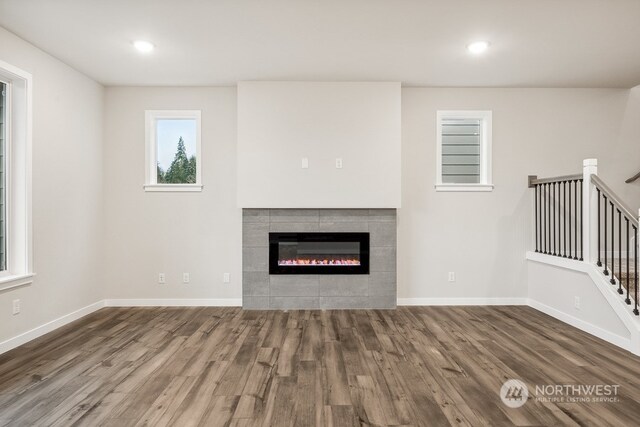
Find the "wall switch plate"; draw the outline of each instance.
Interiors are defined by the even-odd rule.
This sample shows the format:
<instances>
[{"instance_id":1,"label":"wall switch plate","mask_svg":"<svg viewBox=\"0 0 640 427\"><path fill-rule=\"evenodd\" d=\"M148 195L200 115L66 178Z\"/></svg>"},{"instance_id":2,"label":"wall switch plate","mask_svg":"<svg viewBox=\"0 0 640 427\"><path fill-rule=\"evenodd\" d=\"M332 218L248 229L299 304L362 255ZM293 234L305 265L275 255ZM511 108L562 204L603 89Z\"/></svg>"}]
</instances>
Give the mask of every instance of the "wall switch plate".
<instances>
[{"instance_id":1,"label":"wall switch plate","mask_svg":"<svg viewBox=\"0 0 640 427\"><path fill-rule=\"evenodd\" d=\"M450 282L454 282L456 281L455 272L449 272L448 275L448 281Z\"/></svg>"},{"instance_id":2,"label":"wall switch plate","mask_svg":"<svg viewBox=\"0 0 640 427\"><path fill-rule=\"evenodd\" d=\"M223 282L226 283L230 283L230 273L224 273L223 276Z\"/></svg>"},{"instance_id":3,"label":"wall switch plate","mask_svg":"<svg viewBox=\"0 0 640 427\"><path fill-rule=\"evenodd\" d=\"M158 283L160 284L164 284L166 283L165 274L163 273L159 273L158 278Z\"/></svg>"},{"instance_id":4,"label":"wall switch plate","mask_svg":"<svg viewBox=\"0 0 640 427\"><path fill-rule=\"evenodd\" d=\"M301 168L304 169L308 169L309 165L309 163L308 158L304 157L303 157L301 161Z\"/></svg>"},{"instance_id":5,"label":"wall switch plate","mask_svg":"<svg viewBox=\"0 0 640 427\"><path fill-rule=\"evenodd\" d=\"M343 162L342 158L336 158L335 168L336 167L338 169L342 169L343 167Z\"/></svg>"},{"instance_id":6,"label":"wall switch plate","mask_svg":"<svg viewBox=\"0 0 640 427\"><path fill-rule=\"evenodd\" d=\"M17 300L13 300L12 305L12 314L15 315L19 314L21 309L21 306L20 299L15 299Z\"/></svg>"},{"instance_id":7,"label":"wall switch plate","mask_svg":"<svg viewBox=\"0 0 640 427\"><path fill-rule=\"evenodd\" d=\"M188 273L183 273L183 284L184 282L186 284L190 282L190 274Z\"/></svg>"},{"instance_id":8,"label":"wall switch plate","mask_svg":"<svg viewBox=\"0 0 640 427\"><path fill-rule=\"evenodd\" d=\"M574 306L576 310L580 310L581 308L581 304L580 297L576 296L574 298Z\"/></svg>"}]
</instances>

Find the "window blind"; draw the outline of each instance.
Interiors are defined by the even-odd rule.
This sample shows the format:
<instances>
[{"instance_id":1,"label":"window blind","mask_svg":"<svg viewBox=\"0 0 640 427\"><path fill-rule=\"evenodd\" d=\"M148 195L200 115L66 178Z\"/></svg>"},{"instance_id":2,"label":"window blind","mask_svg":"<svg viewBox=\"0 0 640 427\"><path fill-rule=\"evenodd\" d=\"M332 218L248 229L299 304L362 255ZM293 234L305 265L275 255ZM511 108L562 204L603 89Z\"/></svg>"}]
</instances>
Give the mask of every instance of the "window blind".
<instances>
[{"instance_id":1,"label":"window blind","mask_svg":"<svg viewBox=\"0 0 640 427\"><path fill-rule=\"evenodd\" d=\"M442 124L442 182L446 184L475 184L480 183L480 153L482 130L482 120L478 119L443 119Z\"/></svg>"}]
</instances>

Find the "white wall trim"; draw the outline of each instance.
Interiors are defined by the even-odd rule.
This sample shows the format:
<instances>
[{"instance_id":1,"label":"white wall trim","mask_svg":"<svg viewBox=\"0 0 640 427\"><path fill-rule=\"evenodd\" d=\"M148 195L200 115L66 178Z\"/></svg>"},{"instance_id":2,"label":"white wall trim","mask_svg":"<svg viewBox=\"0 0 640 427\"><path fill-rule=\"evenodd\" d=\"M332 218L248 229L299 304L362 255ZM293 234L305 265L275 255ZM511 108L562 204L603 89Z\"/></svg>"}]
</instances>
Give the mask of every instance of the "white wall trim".
<instances>
[{"instance_id":1,"label":"white wall trim","mask_svg":"<svg viewBox=\"0 0 640 427\"><path fill-rule=\"evenodd\" d=\"M574 327L595 336L628 351L633 352L632 342L630 339L623 337L601 328L593 324L580 319L537 301L529 299L527 304L531 307L539 311L557 319Z\"/></svg>"},{"instance_id":2,"label":"white wall trim","mask_svg":"<svg viewBox=\"0 0 640 427\"><path fill-rule=\"evenodd\" d=\"M213 307L217 306L224 307L233 307L242 305L242 298L228 298L224 299L108 299L99 301L60 317L16 336L8 339L0 343L0 355L15 348L90 314L104 307L150 307L154 306L161 307Z\"/></svg>"},{"instance_id":3,"label":"white wall trim","mask_svg":"<svg viewBox=\"0 0 640 427\"><path fill-rule=\"evenodd\" d=\"M527 298L512 297L508 298L486 298L482 297L472 298L454 298L398 298L396 303L400 306L477 306L486 305L486 306L509 305L527 305Z\"/></svg>"},{"instance_id":4,"label":"white wall trim","mask_svg":"<svg viewBox=\"0 0 640 427\"><path fill-rule=\"evenodd\" d=\"M202 155L201 132L201 110L145 110L145 138L146 142L145 159L145 173L146 175L144 187L145 191L153 191L157 192L166 191L202 191ZM196 121L196 183L191 185L189 184L157 184L157 153L156 124L159 119L192 119Z\"/></svg>"},{"instance_id":5,"label":"white wall trim","mask_svg":"<svg viewBox=\"0 0 640 427\"><path fill-rule=\"evenodd\" d=\"M437 131L436 138L436 191L493 191L492 178L492 110L438 110L436 114L436 127ZM442 159L442 155L443 151L442 146L443 121L450 118L461 119L480 119L482 122L480 145L480 183L475 185L464 184L452 185L444 184L442 178L442 172L443 168Z\"/></svg>"},{"instance_id":6,"label":"white wall trim","mask_svg":"<svg viewBox=\"0 0 640 427\"><path fill-rule=\"evenodd\" d=\"M435 186L436 191L441 192L490 192L494 190L494 185L490 184L439 184Z\"/></svg>"},{"instance_id":7,"label":"white wall trim","mask_svg":"<svg viewBox=\"0 0 640 427\"><path fill-rule=\"evenodd\" d=\"M529 251L526 256L528 260L555 266L585 273L590 277L605 298L628 330L633 333L640 333L640 319L632 313L631 307L626 304L623 297L617 293L617 286L612 286L609 281L610 277L605 276L598 267L588 262L584 261L571 260Z\"/></svg>"},{"instance_id":8,"label":"white wall trim","mask_svg":"<svg viewBox=\"0 0 640 427\"><path fill-rule=\"evenodd\" d=\"M0 343L0 354L4 353L55 330L72 322L88 315L104 307L106 301L102 300L60 317L30 330L8 339Z\"/></svg>"},{"instance_id":9,"label":"white wall trim","mask_svg":"<svg viewBox=\"0 0 640 427\"><path fill-rule=\"evenodd\" d=\"M33 78L31 74L0 60L0 79L7 84L7 111L5 159L7 164L5 188L6 208L6 239L7 251L6 270L10 276L22 276L32 274L32 254L33 250L32 223L32 132L33 98Z\"/></svg>"},{"instance_id":10,"label":"white wall trim","mask_svg":"<svg viewBox=\"0 0 640 427\"><path fill-rule=\"evenodd\" d=\"M242 298L223 298L221 299L107 299L99 301L6 340L0 343L0 354L4 353L105 307L238 307L242 305ZM640 355L632 331L632 339L628 339L612 333L590 323L531 299L518 297L498 298L457 298L397 298L398 306L477 306L526 305L551 316L561 321L631 352ZM560 259L548 263L551 264L560 264L575 263L589 266L582 262Z\"/></svg>"},{"instance_id":11,"label":"white wall trim","mask_svg":"<svg viewBox=\"0 0 640 427\"><path fill-rule=\"evenodd\" d=\"M231 307L242 306L242 298L222 298L220 299L106 299L105 302L106 307L184 307Z\"/></svg>"},{"instance_id":12,"label":"white wall trim","mask_svg":"<svg viewBox=\"0 0 640 427\"><path fill-rule=\"evenodd\" d=\"M624 341L629 341L624 345L619 345L619 336L553 308L548 307L549 310L555 310L563 318L547 313L563 321L613 344L640 356L640 319L632 313L631 307L626 304L623 297L617 293L617 287L612 286L609 282L609 278L602 273L599 268L590 262L571 260L530 251L525 255L528 260L554 266L584 273L588 275L624 325L630 333L630 340L620 337ZM537 308L530 301L529 306ZM543 304L533 301L539 305Z\"/></svg>"},{"instance_id":13,"label":"white wall trim","mask_svg":"<svg viewBox=\"0 0 640 427\"><path fill-rule=\"evenodd\" d=\"M36 275L34 272L29 274L17 275L9 276L5 276L0 278L0 291L3 291L15 288L32 284Z\"/></svg>"}]
</instances>

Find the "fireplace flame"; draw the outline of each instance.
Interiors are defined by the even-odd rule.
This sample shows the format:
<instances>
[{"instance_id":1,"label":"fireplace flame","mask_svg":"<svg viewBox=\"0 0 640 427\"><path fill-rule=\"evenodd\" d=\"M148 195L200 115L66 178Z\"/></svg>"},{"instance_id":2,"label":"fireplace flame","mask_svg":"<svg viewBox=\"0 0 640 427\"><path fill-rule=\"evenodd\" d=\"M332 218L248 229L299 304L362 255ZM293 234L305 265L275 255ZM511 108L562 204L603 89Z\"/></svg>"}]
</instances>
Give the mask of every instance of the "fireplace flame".
<instances>
[{"instance_id":1,"label":"fireplace flame","mask_svg":"<svg viewBox=\"0 0 640 427\"><path fill-rule=\"evenodd\" d=\"M356 266L362 265L361 264L359 259L318 259L299 258L295 259L284 259L278 260L278 265L281 266L293 265L300 266Z\"/></svg>"}]
</instances>

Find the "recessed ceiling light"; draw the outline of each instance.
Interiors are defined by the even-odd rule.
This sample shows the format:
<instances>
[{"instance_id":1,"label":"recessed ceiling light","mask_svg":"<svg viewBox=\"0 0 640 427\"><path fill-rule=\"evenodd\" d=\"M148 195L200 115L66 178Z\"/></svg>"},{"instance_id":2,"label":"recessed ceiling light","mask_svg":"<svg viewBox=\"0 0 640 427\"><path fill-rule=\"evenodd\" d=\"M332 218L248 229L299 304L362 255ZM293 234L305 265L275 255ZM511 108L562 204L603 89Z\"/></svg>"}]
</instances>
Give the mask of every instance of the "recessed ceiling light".
<instances>
[{"instance_id":1,"label":"recessed ceiling light","mask_svg":"<svg viewBox=\"0 0 640 427\"><path fill-rule=\"evenodd\" d=\"M488 49L489 45L489 43L485 41L477 41L468 45L467 48L471 53L476 54L480 54L484 52Z\"/></svg>"},{"instance_id":2,"label":"recessed ceiling light","mask_svg":"<svg viewBox=\"0 0 640 427\"><path fill-rule=\"evenodd\" d=\"M133 44L136 49L140 52L143 53L147 53L151 52L154 48L155 46L151 43L147 41L142 40L138 40L133 43Z\"/></svg>"}]
</instances>

